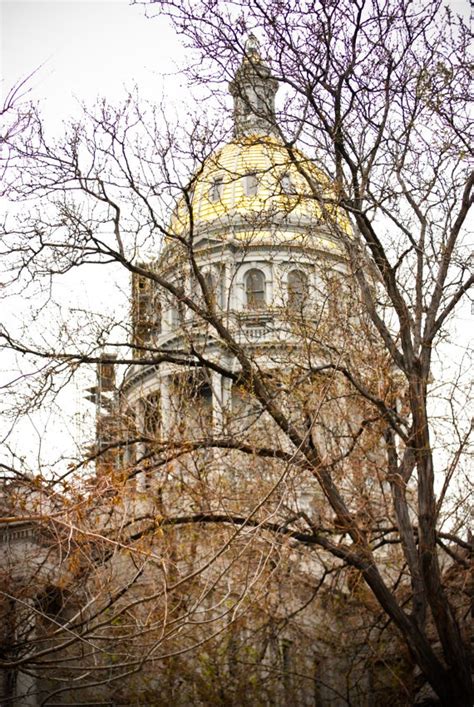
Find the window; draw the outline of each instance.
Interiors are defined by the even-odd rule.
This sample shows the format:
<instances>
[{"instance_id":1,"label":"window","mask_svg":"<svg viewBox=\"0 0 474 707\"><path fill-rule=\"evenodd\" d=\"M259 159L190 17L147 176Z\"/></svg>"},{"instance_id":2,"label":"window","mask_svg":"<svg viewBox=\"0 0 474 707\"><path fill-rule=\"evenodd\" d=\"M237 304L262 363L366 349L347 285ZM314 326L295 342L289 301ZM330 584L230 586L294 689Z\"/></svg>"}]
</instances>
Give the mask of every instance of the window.
<instances>
[{"instance_id":1,"label":"window","mask_svg":"<svg viewBox=\"0 0 474 707\"><path fill-rule=\"evenodd\" d=\"M261 308L265 307L265 277L263 272L257 269L252 269L247 272L245 279L246 303L248 308Z\"/></svg>"},{"instance_id":2,"label":"window","mask_svg":"<svg viewBox=\"0 0 474 707\"><path fill-rule=\"evenodd\" d=\"M209 294L215 305L219 307L223 307L223 285L222 276L221 272L206 272L204 276L205 281Z\"/></svg>"},{"instance_id":3,"label":"window","mask_svg":"<svg viewBox=\"0 0 474 707\"><path fill-rule=\"evenodd\" d=\"M295 190L290 176L287 172L280 178L280 184L282 193L288 195L295 195Z\"/></svg>"},{"instance_id":4,"label":"window","mask_svg":"<svg viewBox=\"0 0 474 707\"><path fill-rule=\"evenodd\" d=\"M180 319L178 307L174 305L170 307L170 323L172 328L174 328L178 327L180 323Z\"/></svg>"},{"instance_id":5,"label":"window","mask_svg":"<svg viewBox=\"0 0 474 707\"><path fill-rule=\"evenodd\" d=\"M281 659L281 668L284 690L286 694L285 704L290 702L290 693L292 685L291 674L293 666L292 653L292 641L285 639L281 639L280 643Z\"/></svg>"},{"instance_id":6,"label":"window","mask_svg":"<svg viewBox=\"0 0 474 707\"><path fill-rule=\"evenodd\" d=\"M39 612L39 618L45 628L52 622L55 627L66 624L68 620L68 600L70 598L65 590L57 586L49 585L36 597L35 603L35 607Z\"/></svg>"},{"instance_id":7,"label":"window","mask_svg":"<svg viewBox=\"0 0 474 707\"><path fill-rule=\"evenodd\" d=\"M134 337L138 345L142 345L151 341L157 335L161 332L161 310L160 293L157 284L152 280L139 276L136 280L136 289L134 290L133 311Z\"/></svg>"},{"instance_id":8,"label":"window","mask_svg":"<svg viewBox=\"0 0 474 707\"><path fill-rule=\"evenodd\" d=\"M292 270L288 275L288 304L291 309L300 309L304 303L308 292L308 280L306 274L299 270Z\"/></svg>"},{"instance_id":9,"label":"window","mask_svg":"<svg viewBox=\"0 0 474 707\"><path fill-rule=\"evenodd\" d=\"M160 335L162 328L162 312L161 303L157 298L154 303L154 307L152 315L152 320L151 324L154 335Z\"/></svg>"},{"instance_id":10,"label":"window","mask_svg":"<svg viewBox=\"0 0 474 707\"><path fill-rule=\"evenodd\" d=\"M160 414L160 399L159 394L155 393L148 396L143 402L143 432L149 439L154 440L158 439L161 421Z\"/></svg>"},{"instance_id":11,"label":"window","mask_svg":"<svg viewBox=\"0 0 474 707\"><path fill-rule=\"evenodd\" d=\"M209 199L214 202L218 201L221 198L223 189L223 183L224 181L222 176L217 176L213 181L210 187L209 192Z\"/></svg>"},{"instance_id":12,"label":"window","mask_svg":"<svg viewBox=\"0 0 474 707\"><path fill-rule=\"evenodd\" d=\"M244 187L246 196L256 196L258 189L258 175L254 173L250 173L244 176Z\"/></svg>"}]
</instances>

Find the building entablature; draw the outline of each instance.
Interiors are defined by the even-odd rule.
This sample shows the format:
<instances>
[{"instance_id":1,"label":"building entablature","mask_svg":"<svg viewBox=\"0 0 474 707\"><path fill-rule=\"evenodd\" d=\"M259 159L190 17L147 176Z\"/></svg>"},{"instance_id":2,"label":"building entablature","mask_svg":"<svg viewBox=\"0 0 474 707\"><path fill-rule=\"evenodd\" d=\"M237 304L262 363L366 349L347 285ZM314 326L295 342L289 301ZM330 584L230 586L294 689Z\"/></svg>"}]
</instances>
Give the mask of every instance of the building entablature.
<instances>
[{"instance_id":1,"label":"building entablature","mask_svg":"<svg viewBox=\"0 0 474 707\"><path fill-rule=\"evenodd\" d=\"M311 214L301 213L294 209L288 208L258 213L249 213L244 210L235 214L231 212L217 215L203 223L199 222L193 225L192 237L195 244L203 238L210 238L214 237L219 241L232 239L238 233L243 233L245 237L251 240L253 235L257 235L261 232L270 233L274 238L278 233L289 236L292 232L310 236L316 231L338 243L346 234L336 224L326 223L321 219L315 219ZM190 236L190 230L179 230L176 235L181 238ZM168 242L173 240L173 231L171 230Z\"/></svg>"},{"instance_id":2,"label":"building entablature","mask_svg":"<svg viewBox=\"0 0 474 707\"><path fill-rule=\"evenodd\" d=\"M208 264L225 261L237 265L260 255L275 262L287 260L303 260L324 267L326 260L328 265L338 261L343 262L347 259L341 245L324 233L317 233L308 234L296 231L290 232L262 232L251 236L246 232L230 234L225 241L208 235L193 246L193 255L199 268L203 269ZM170 280L177 280L189 274L190 267L177 250L177 248L166 250L158 262L150 265L150 270L155 271Z\"/></svg>"}]
</instances>

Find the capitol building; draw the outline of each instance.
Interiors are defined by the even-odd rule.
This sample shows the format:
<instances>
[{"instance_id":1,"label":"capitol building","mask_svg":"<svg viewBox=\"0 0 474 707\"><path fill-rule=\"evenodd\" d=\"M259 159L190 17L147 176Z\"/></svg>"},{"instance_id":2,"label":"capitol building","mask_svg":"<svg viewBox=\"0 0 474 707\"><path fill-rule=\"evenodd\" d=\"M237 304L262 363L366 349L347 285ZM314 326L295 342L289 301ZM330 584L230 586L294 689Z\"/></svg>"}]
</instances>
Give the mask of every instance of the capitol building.
<instances>
[{"instance_id":1,"label":"capitol building","mask_svg":"<svg viewBox=\"0 0 474 707\"><path fill-rule=\"evenodd\" d=\"M292 523L308 532L335 522L311 470L298 460L298 439L309 440L338 460L333 472L350 500L351 510L363 520L367 505L385 514L383 492L375 469L380 442L376 427L354 452L365 410L334 373L349 351L378 377L377 356L348 255L355 235L346 215L338 208L336 186L298 148L284 144L275 116L276 81L271 75L254 38L249 37L245 57L229 87L235 105L233 138L209 156L192 177L174 211L160 254L152 262L140 262L132 276L131 326L134 361L117 392L111 363L99 366L97 394L111 398L105 415L98 414L98 479L128 469L135 494L133 506L138 515L156 514L170 522L167 540L176 580L184 585L175 606L194 604L169 652L181 654L180 645L203 645L175 659L174 672L156 663L149 679L168 695L162 704L283 705L360 705L395 704L407 658L396 643L387 651L385 643L394 640L390 629L380 638L376 606L354 570L343 570L323 549L310 554L286 541L282 544L264 532L268 527L280 531ZM125 431L135 442L116 451L111 441ZM384 645L384 660L365 642L369 634ZM288 419L281 427L277 418L281 408ZM351 466L343 464L351 451Z\"/></svg>"},{"instance_id":2,"label":"capitol building","mask_svg":"<svg viewBox=\"0 0 474 707\"><path fill-rule=\"evenodd\" d=\"M20 676L15 690L56 697L44 703L29 697L25 705L43 704L276 706L366 707L405 705L413 673L409 657L357 570L342 562L348 529L339 524L326 495L335 487L360 528L383 527L391 508L377 464L382 447L382 421L345 376L348 355L374 397L395 402L398 392L363 307L356 268L364 268L364 279L375 292L377 282L369 261L361 259L353 226L338 204L337 185L298 148L285 142L274 112L278 85L261 55L255 38L249 37L244 58L229 87L234 103L232 139L207 157L182 190L155 258L145 263L138 255L132 269L129 342L133 357L122 376L109 353L104 356L88 398L96 404L96 440L90 453L95 465L88 500L88 565L78 551L76 564L64 571L49 552L42 613L52 616L52 634L39 622L35 629L46 650L64 625L67 631L59 667L52 673ZM381 542L374 551L390 577L390 557L400 549ZM76 623L89 626L84 642L67 641ZM28 538L28 552L39 556L35 539Z\"/></svg>"},{"instance_id":3,"label":"capitol building","mask_svg":"<svg viewBox=\"0 0 474 707\"><path fill-rule=\"evenodd\" d=\"M120 399L133 411L134 424L143 431L152 430L151 447L157 433L164 440L179 420L183 426L193 410L206 418L206 430L218 435L238 432L237 418L245 405L239 380L242 362L234 350L235 346L254 364L269 372L286 368L291 377L304 368L305 347L310 336L322 343L310 353L314 366L327 362L324 340L328 331L334 343L342 344L347 316L354 328L357 312L351 292L353 286L344 243L351 239L351 227L345 215L338 209L335 191L327 177L299 150L285 146L279 136L274 107L277 84L259 54L254 38L247 42L248 54L229 87L234 101L234 138L207 158L198 173L194 174L172 217L161 253L154 262L139 264L132 283L132 339L137 363L127 370ZM148 366L143 362L153 349L168 352L170 360ZM160 286L160 279L174 285L175 293ZM192 397L192 406L185 412L183 407ZM180 360L174 365L173 351Z\"/></svg>"}]
</instances>

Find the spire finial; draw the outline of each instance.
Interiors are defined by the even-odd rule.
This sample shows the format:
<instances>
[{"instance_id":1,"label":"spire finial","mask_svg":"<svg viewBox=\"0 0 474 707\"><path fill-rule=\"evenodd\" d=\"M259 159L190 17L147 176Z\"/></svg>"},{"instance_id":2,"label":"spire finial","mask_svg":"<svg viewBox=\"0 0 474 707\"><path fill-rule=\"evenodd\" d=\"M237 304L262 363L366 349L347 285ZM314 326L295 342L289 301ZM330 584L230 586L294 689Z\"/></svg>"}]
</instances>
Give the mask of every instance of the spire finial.
<instances>
[{"instance_id":1,"label":"spire finial","mask_svg":"<svg viewBox=\"0 0 474 707\"><path fill-rule=\"evenodd\" d=\"M245 43L245 52L247 55L252 54L259 54L260 45L258 40L256 36L252 33L250 33Z\"/></svg>"},{"instance_id":2,"label":"spire finial","mask_svg":"<svg viewBox=\"0 0 474 707\"><path fill-rule=\"evenodd\" d=\"M275 132L275 112L274 105L275 95L278 88L278 83L271 75L270 69L262 59L258 40L254 34L250 33L244 45L244 57L241 64L229 86L230 92L234 99L234 133L237 137L250 134L261 133L267 134Z\"/></svg>"}]
</instances>

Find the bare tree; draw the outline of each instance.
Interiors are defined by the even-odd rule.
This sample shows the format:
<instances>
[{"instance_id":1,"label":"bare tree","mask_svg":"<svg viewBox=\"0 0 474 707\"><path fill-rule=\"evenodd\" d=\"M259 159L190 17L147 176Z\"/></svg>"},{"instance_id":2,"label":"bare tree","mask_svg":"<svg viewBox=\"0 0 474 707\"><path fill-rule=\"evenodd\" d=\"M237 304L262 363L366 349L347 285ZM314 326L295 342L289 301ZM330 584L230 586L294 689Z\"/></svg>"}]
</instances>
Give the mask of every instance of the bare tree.
<instances>
[{"instance_id":1,"label":"bare tree","mask_svg":"<svg viewBox=\"0 0 474 707\"><path fill-rule=\"evenodd\" d=\"M33 130L15 141L16 158L22 162L11 194L34 203L17 224L4 226L8 255L16 283L46 275L48 303L58 280L80 266L122 267L133 276L132 325L96 314L41 332L2 329L3 346L41 363L31 385L39 403L78 365L99 364L99 381L90 393L98 405L98 441L87 459L97 461L96 494L84 502L73 476L87 461L52 482L67 517L48 511L47 527L64 528L56 549L72 536L88 568L66 631L49 633L45 650L36 632L26 654L0 662L7 669L26 664L45 669L52 653L74 674L79 654L62 649L87 643L85 688L122 683L149 666L152 691L154 665L208 645L207 664L218 668L219 638L228 622L239 628L226 649L237 656L252 625L259 625L263 659L280 625L290 626L279 645L282 699L289 699L298 677L289 665L292 614L300 614L300 626L310 626L312 592L334 591L354 602L342 615L355 636L377 635L370 645L383 645L383 623L395 628L411 660L445 706L473 703L464 582L469 551L460 478L470 429L459 414L454 384L446 397L450 408L433 405L442 383L436 355L449 331L450 320L472 284L464 225L472 202L466 95L469 81L465 26L437 3L418 7L400 0L381 3L247 4L150 3L171 15L202 56L199 78L204 82L230 80L235 109L231 146L215 152L232 127L195 122L191 130L168 125L165 111L141 108L132 98L118 110L101 103L59 142L49 139L38 118ZM434 448L439 414L454 443L440 455ZM417 691L408 667L399 672L400 688L407 703ZM200 698L217 685L243 678L227 666L223 680L208 680ZM272 109L277 83L286 89L285 104L276 120ZM17 505L11 518L39 524L45 520ZM264 250L272 268L272 302L262 263ZM127 366L119 392L111 370ZM308 651L298 664L308 685ZM250 29L260 35L264 49L245 37ZM367 635L354 617L359 610L367 618ZM394 672L391 649L386 647L381 656ZM115 640L127 649L116 654L109 648ZM269 607L252 612L265 595ZM139 652L145 634L148 650Z\"/></svg>"}]
</instances>

